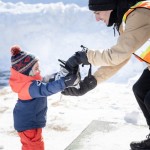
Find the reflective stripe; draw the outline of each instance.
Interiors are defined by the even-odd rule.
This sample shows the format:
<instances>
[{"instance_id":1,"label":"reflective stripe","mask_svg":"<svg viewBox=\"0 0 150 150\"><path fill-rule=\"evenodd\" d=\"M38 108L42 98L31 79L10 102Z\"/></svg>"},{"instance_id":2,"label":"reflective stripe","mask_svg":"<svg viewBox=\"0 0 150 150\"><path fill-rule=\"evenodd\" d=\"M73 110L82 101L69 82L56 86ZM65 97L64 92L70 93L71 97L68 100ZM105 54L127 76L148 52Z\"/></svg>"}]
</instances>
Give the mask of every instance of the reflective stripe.
<instances>
[{"instance_id":1,"label":"reflective stripe","mask_svg":"<svg viewBox=\"0 0 150 150\"><path fill-rule=\"evenodd\" d=\"M126 20L129 14L137 8L145 8L150 9L150 2L146 1L142 1L144 2L139 2L133 6L124 14L123 18L123 22L126 23Z\"/></svg>"},{"instance_id":2,"label":"reflective stripe","mask_svg":"<svg viewBox=\"0 0 150 150\"><path fill-rule=\"evenodd\" d=\"M138 57L143 61L148 62L146 63L150 63L150 39L143 44L145 45L143 45L137 50L136 51L134 54ZM150 2L146 1L141 1L143 2L138 2L137 4L133 6L124 14L122 22L123 27L123 31L125 31L126 22L128 15L132 12L137 8L143 8L150 9Z\"/></svg>"},{"instance_id":3,"label":"reflective stripe","mask_svg":"<svg viewBox=\"0 0 150 150\"><path fill-rule=\"evenodd\" d=\"M144 61L148 63L150 63L150 39L136 51L135 54L136 55L142 59Z\"/></svg>"}]
</instances>

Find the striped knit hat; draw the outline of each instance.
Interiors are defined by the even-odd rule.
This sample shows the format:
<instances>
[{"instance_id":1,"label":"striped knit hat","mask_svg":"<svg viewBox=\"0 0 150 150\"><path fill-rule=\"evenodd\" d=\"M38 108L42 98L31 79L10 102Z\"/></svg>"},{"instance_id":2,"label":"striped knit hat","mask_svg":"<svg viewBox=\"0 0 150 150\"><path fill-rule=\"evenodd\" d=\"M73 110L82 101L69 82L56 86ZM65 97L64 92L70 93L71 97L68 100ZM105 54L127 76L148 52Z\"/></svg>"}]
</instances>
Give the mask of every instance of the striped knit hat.
<instances>
[{"instance_id":1,"label":"striped knit hat","mask_svg":"<svg viewBox=\"0 0 150 150\"><path fill-rule=\"evenodd\" d=\"M34 55L26 53L27 52L22 51L20 47L16 45L12 47L11 48L11 60L12 68L21 73L28 76L34 65L38 60Z\"/></svg>"}]
</instances>

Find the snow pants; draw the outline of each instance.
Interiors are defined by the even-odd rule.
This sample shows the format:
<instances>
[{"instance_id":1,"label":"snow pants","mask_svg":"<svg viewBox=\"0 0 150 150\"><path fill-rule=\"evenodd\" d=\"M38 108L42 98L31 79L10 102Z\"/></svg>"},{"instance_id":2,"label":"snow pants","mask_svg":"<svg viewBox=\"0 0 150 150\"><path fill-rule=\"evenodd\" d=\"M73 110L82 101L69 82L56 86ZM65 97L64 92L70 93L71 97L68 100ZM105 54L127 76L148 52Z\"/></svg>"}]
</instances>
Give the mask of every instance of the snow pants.
<instances>
[{"instance_id":1,"label":"snow pants","mask_svg":"<svg viewBox=\"0 0 150 150\"><path fill-rule=\"evenodd\" d=\"M143 72L141 76L138 80L133 86L133 91L136 99L143 113L147 123L150 129L150 72L147 67Z\"/></svg>"},{"instance_id":2,"label":"snow pants","mask_svg":"<svg viewBox=\"0 0 150 150\"><path fill-rule=\"evenodd\" d=\"M44 150L44 144L42 136L42 128L40 128L36 129L26 130L22 132L18 132L19 135L21 140L22 146L22 150Z\"/></svg>"}]
</instances>

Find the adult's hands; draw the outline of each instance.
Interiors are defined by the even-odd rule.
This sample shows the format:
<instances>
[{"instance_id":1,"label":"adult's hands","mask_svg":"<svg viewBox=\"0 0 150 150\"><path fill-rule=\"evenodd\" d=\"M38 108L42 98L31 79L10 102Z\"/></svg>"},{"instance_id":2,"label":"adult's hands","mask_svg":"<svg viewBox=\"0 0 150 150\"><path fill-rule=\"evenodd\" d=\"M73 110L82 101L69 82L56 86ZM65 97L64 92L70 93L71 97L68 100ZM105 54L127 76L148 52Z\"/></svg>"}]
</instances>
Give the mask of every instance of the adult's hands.
<instances>
[{"instance_id":1,"label":"adult's hands","mask_svg":"<svg viewBox=\"0 0 150 150\"><path fill-rule=\"evenodd\" d=\"M78 88L72 87L66 88L65 90L61 92L63 95L74 96L81 96L85 94L89 91L93 89L97 86L97 81L93 75L88 76L90 75L87 76L83 79L85 80L82 80L79 84L80 88L76 89Z\"/></svg>"}]
</instances>

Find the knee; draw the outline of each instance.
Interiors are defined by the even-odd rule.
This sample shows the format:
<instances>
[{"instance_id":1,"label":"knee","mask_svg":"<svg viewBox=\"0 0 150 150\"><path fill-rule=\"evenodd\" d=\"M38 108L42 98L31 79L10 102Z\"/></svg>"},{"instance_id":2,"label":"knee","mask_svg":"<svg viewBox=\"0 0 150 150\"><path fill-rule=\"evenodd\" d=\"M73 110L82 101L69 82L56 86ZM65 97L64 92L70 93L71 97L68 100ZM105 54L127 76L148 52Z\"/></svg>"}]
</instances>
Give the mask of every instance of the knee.
<instances>
[{"instance_id":1,"label":"knee","mask_svg":"<svg viewBox=\"0 0 150 150\"><path fill-rule=\"evenodd\" d=\"M150 93L147 93L144 100L144 104L147 106L150 106Z\"/></svg>"},{"instance_id":2,"label":"knee","mask_svg":"<svg viewBox=\"0 0 150 150\"><path fill-rule=\"evenodd\" d=\"M133 86L132 89L134 94L140 93L141 89L137 81Z\"/></svg>"}]
</instances>

